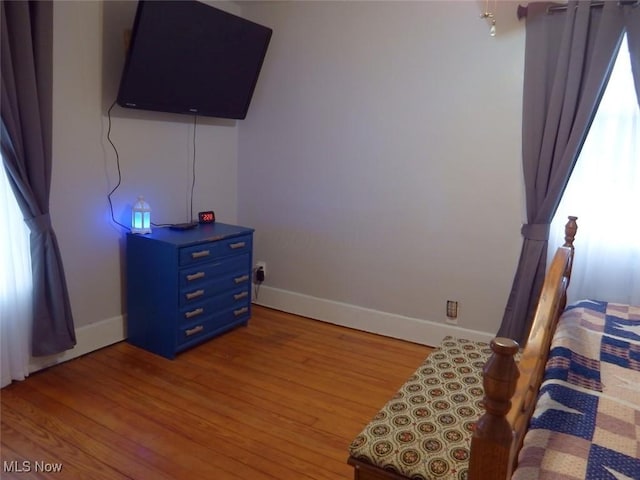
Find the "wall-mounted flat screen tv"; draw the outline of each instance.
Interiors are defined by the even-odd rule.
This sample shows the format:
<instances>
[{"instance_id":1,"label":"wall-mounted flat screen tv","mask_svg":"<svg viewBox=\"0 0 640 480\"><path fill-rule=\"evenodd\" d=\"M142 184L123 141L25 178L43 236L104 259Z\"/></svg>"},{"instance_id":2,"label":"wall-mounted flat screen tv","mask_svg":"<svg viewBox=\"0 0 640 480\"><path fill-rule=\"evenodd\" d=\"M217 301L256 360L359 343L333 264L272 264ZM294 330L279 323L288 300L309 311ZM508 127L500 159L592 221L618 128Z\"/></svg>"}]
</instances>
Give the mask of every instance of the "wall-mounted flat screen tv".
<instances>
[{"instance_id":1,"label":"wall-mounted flat screen tv","mask_svg":"<svg viewBox=\"0 0 640 480\"><path fill-rule=\"evenodd\" d=\"M271 29L198 1L188 0L139 0L127 55L119 87L117 102L121 107L237 119L245 119L272 34Z\"/></svg>"}]
</instances>

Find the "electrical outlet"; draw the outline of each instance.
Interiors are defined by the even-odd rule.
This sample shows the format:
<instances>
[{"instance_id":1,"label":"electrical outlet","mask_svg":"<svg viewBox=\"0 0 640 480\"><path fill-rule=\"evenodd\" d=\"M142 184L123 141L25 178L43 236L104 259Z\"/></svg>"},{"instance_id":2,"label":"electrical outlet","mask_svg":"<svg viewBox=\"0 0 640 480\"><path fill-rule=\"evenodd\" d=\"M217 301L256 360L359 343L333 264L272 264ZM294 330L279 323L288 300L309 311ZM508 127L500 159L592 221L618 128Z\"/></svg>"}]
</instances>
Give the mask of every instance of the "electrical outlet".
<instances>
[{"instance_id":1,"label":"electrical outlet","mask_svg":"<svg viewBox=\"0 0 640 480\"><path fill-rule=\"evenodd\" d=\"M458 323L457 319L458 313L458 302L451 300L447 300L446 307L447 323L454 324Z\"/></svg>"},{"instance_id":2,"label":"electrical outlet","mask_svg":"<svg viewBox=\"0 0 640 480\"><path fill-rule=\"evenodd\" d=\"M255 267L256 267L256 271L260 269L262 269L264 276L265 280L266 279L267 269L266 262L264 261L257 261Z\"/></svg>"}]
</instances>

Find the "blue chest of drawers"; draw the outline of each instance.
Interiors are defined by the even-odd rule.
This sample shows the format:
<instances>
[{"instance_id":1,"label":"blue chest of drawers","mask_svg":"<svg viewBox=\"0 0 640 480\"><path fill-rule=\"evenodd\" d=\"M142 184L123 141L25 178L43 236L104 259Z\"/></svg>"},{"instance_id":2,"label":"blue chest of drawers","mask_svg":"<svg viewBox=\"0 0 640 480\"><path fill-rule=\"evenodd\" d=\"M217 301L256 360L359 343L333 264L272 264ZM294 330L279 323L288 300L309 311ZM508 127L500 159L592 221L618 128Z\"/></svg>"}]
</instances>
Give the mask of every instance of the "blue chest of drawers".
<instances>
[{"instance_id":1,"label":"blue chest of drawers","mask_svg":"<svg viewBox=\"0 0 640 480\"><path fill-rule=\"evenodd\" d=\"M251 315L251 285L253 229L220 223L200 225L192 230L177 231L166 228L157 228L149 235L128 234L126 247L127 307L127 338L130 343L168 358L174 358L177 353L218 335L236 326L247 323Z\"/></svg>"}]
</instances>

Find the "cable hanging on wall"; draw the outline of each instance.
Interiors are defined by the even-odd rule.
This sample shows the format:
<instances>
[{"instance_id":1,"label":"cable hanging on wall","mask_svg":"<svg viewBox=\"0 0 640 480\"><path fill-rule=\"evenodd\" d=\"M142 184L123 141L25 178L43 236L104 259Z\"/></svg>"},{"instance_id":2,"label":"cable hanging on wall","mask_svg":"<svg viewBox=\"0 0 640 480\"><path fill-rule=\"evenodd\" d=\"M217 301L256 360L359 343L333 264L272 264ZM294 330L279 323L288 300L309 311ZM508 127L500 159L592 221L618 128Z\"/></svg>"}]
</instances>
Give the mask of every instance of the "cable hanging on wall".
<instances>
[{"instance_id":1,"label":"cable hanging on wall","mask_svg":"<svg viewBox=\"0 0 640 480\"><path fill-rule=\"evenodd\" d=\"M127 226L116 220L114 213L113 207L112 196L115 192L120 186L122 181L122 177L120 163L120 159L118 151L115 145L111 139L111 128L112 124L111 117L111 112L116 104L115 100L107 111L108 123L107 135L106 137L108 141L112 147L115 153L118 178L117 182L114 188L107 194L107 198L109 205L112 221L121 227L125 229L130 231L132 229Z\"/></svg>"}]
</instances>

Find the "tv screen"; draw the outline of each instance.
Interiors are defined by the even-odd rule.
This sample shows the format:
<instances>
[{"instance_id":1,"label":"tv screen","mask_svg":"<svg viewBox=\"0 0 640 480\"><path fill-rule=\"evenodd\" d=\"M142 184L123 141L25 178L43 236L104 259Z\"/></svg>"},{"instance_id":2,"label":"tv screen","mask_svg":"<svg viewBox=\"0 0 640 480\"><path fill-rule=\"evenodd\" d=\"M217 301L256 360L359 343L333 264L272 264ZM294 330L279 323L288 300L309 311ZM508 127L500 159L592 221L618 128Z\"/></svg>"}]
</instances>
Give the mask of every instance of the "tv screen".
<instances>
[{"instance_id":1,"label":"tv screen","mask_svg":"<svg viewBox=\"0 0 640 480\"><path fill-rule=\"evenodd\" d=\"M271 29L231 14L201 2L190 0L165 1L139 0L129 47L119 87L117 102L121 107L237 119L245 119L272 33Z\"/></svg>"}]
</instances>

